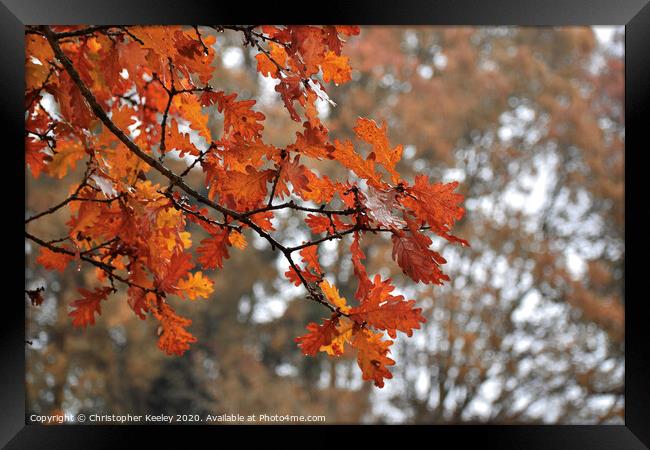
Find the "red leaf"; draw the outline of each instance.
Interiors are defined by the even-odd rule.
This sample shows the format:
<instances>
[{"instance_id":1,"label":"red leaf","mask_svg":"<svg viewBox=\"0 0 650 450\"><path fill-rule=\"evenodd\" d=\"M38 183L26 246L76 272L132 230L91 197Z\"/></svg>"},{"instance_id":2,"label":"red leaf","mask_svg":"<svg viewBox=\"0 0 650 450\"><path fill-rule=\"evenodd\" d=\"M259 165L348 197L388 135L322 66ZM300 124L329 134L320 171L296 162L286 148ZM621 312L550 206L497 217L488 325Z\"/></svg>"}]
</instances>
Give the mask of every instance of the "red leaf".
<instances>
[{"instance_id":1,"label":"red leaf","mask_svg":"<svg viewBox=\"0 0 650 450\"><path fill-rule=\"evenodd\" d=\"M303 283L296 271L293 267L289 267L289 268L284 274L295 286L299 286ZM320 280L321 276L314 274L310 271L307 271L299 269L304 279L308 282L316 282Z\"/></svg>"},{"instance_id":2,"label":"red leaf","mask_svg":"<svg viewBox=\"0 0 650 450\"><path fill-rule=\"evenodd\" d=\"M352 261L355 275L358 280L358 287L355 296L358 300L366 297L371 286L371 282L370 281L364 265L361 261L366 257L361 249L359 241L359 236L358 232L355 232L353 242L350 248L352 256Z\"/></svg>"},{"instance_id":3,"label":"red leaf","mask_svg":"<svg viewBox=\"0 0 650 450\"><path fill-rule=\"evenodd\" d=\"M338 317L332 317L334 318L325 320L321 326L313 322L312 322L307 325L308 333L302 336L295 338L295 340L305 355L314 356L319 350L323 346L329 345L336 334L336 325L338 322Z\"/></svg>"},{"instance_id":4,"label":"red leaf","mask_svg":"<svg viewBox=\"0 0 650 450\"><path fill-rule=\"evenodd\" d=\"M72 324L77 327L87 326L88 324L93 325L95 322L94 313L101 314L101 309L100 302L105 299L113 290L111 287L103 287L101 288L97 288L92 292L83 288L77 289L82 296L83 297L72 302L71 306L76 308L67 315L73 318Z\"/></svg>"},{"instance_id":5,"label":"red leaf","mask_svg":"<svg viewBox=\"0 0 650 450\"><path fill-rule=\"evenodd\" d=\"M217 234L215 234L208 238L202 240L197 252L199 253L198 261L204 269L214 269L223 267L223 259L229 258L228 243L228 234L227 230L222 230Z\"/></svg>"},{"instance_id":6,"label":"red leaf","mask_svg":"<svg viewBox=\"0 0 650 450\"><path fill-rule=\"evenodd\" d=\"M73 256L65 253L55 252L46 247L41 247L39 257L35 260L49 270L57 270L62 273L68 265L73 259Z\"/></svg>"},{"instance_id":7,"label":"red leaf","mask_svg":"<svg viewBox=\"0 0 650 450\"><path fill-rule=\"evenodd\" d=\"M398 231L394 232L392 238L393 244L392 257L407 275L417 282L421 281L426 284L432 283L439 284L449 280L449 277L442 272L440 265L446 263L446 260L438 253L429 248L432 242L428 237L418 231L412 222L409 221L409 225L410 231L406 232Z\"/></svg>"},{"instance_id":8,"label":"red leaf","mask_svg":"<svg viewBox=\"0 0 650 450\"><path fill-rule=\"evenodd\" d=\"M46 142L40 140L36 137L32 136L27 136L25 143L25 159L26 163L29 167L32 174L35 178L39 177L41 172L45 170L47 166L46 162L52 161L52 156L49 155L43 152L46 146Z\"/></svg>"},{"instance_id":9,"label":"red leaf","mask_svg":"<svg viewBox=\"0 0 650 450\"><path fill-rule=\"evenodd\" d=\"M300 122L300 118L293 104L293 102L300 99L304 95L302 89L302 79L298 76L290 76L283 79L274 89L280 94L285 106L289 112L292 120Z\"/></svg>"},{"instance_id":10,"label":"red leaf","mask_svg":"<svg viewBox=\"0 0 650 450\"><path fill-rule=\"evenodd\" d=\"M305 222L309 227L314 234L328 233L332 234L335 232L334 227L335 226L339 232L346 228L346 224L340 220L338 215L332 215L332 220L330 220L327 216L319 214L319 215L308 214ZM332 227L332 221L334 224Z\"/></svg>"},{"instance_id":11,"label":"red leaf","mask_svg":"<svg viewBox=\"0 0 650 450\"><path fill-rule=\"evenodd\" d=\"M159 281L158 286L162 291L175 292L177 282L182 278L186 276L187 274L194 266L192 262L192 255L188 253L174 253L164 273L164 277Z\"/></svg>"}]
</instances>

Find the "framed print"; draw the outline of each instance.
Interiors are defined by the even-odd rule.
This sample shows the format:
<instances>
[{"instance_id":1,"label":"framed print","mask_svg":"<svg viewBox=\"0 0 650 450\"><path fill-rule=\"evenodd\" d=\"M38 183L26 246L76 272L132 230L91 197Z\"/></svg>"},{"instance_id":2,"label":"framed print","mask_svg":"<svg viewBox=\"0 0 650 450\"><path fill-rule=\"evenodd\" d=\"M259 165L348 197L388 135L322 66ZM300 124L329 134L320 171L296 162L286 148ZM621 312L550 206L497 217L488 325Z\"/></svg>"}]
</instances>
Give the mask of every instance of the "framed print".
<instances>
[{"instance_id":1,"label":"framed print","mask_svg":"<svg viewBox=\"0 0 650 450\"><path fill-rule=\"evenodd\" d=\"M5 229L6 284L14 288L23 279L23 303L7 295L3 340L1 441L8 448L123 448L132 446L131 432L172 447L188 446L199 434L256 432L307 444L322 432L342 442L360 431L373 441L415 433L431 440L499 448L648 448L648 341L641 293L648 218L642 207L648 95L650 8L643 0L614 2L408 1L387 5L336 2L316 6L313 15L300 3L258 7L202 2L2 2L3 119L12 157L5 160L5 204L22 210L22 230ZM23 277L13 275L15 255L24 255ZM18 211L8 212L6 222L18 226Z\"/></svg>"}]
</instances>

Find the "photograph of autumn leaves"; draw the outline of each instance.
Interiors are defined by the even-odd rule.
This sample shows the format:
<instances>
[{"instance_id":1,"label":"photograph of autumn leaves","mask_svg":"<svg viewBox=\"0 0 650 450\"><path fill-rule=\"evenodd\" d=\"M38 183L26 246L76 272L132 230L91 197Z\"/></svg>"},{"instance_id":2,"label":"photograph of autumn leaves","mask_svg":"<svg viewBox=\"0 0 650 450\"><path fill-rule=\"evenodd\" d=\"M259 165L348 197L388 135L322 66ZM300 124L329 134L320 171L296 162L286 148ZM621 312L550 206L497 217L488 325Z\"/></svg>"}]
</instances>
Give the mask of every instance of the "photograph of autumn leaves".
<instances>
[{"instance_id":1,"label":"photograph of autumn leaves","mask_svg":"<svg viewBox=\"0 0 650 450\"><path fill-rule=\"evenodd\" d=\"M620 27L288 26L105 26L26 26L25 31L25 272L27 417L30 423L145 424L154 422L220 424L478 424L623 424L624 406L624 29Z\"/></svg>"}]
</instances>

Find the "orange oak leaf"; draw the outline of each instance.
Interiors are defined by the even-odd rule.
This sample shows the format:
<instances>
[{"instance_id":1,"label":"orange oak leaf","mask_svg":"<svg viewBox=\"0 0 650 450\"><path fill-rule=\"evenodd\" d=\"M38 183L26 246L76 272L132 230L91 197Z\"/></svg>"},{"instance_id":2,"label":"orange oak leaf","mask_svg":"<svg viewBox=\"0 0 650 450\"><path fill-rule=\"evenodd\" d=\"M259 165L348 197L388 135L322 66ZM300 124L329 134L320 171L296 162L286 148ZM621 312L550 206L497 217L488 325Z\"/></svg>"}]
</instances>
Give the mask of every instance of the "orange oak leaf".
<instances>
[{"instance_id":1,"label":"orange oak leaf","mask_svg":"<svg viewBox=\"0 0 650 450\"><path fill-rule=\"evenodd\" d=\"M56 152L47 166L47 173L52 176L60 179L66 176L70 170L74 169L78 161L84 158L87 154L85 149L79 141L59 140L57 144Z\"/></svg>"},{"instance_id":2,"label":"orange oak leaf","mask_svg":"<svg viewBox=\"0 0 650 450\"><path fill-rule=\"evenodd\" d=\"M251 100L235 101L237 94L232 94L224 97L224 101L219 104L219 111L224 113L224 132L228 132L237 133L247 140L249 140L259 136L264 127L260 122L264 120L265 116L260 112L253 111L251 108L257 101Z\"/></svg>"},{"instance_id":3,"label":"orange oak leaf","mask_svg":"<svg viewBox=\"0 0 650 450\"><path fill-rule=\"evenodd\" d=\"M332 158L336 160L355 173L360 178L367 180L369 184L373 184L377 186L381 186L381 175L375 171L375 165L373 161L364 159L355 151L351 142L349 141L342 142L335 140L334 145L334 149L330 154Z\"/></svg>"},{"instance_id":4,"label":"orange oak leaf","mask_svg":"<svg viewBox=\"0 0 650 450\"><path fill-rule=\"evenodd\" d=\"M270 155L277 153L277 149L270 145L265 144L260 140L250 141L246 141L241 135L237 134L226 140L225 139L217 143L217 147L221 152L224 168L246 174L248 167L256 169L263 163L262 158L266 156L268 160Z\"/></svg>"},{"instance_id":5,"label":"orange oak leaf","mask_svg":"<svg viewBox=\"0 0 650 450\"><path fill-rule=\"evenodd\" d=\"M153 284L147 275L144 265L140 264L134 264L131 269L131 275L129 279L130 282L135 284L128 287L127 296L128 303L138 317L142 320L146 318L145 314L149 311L149 306L155 299L155 293L147 291L141 288L152 288Z\"/></svg>"},{"instance_id":6,"label":"orange oak leaf","mask_svg":"<svg viewBox=\"0 0 650 450\"><path fill-rule=\"evenodd\" d=\"M74 258L73 256L68 254L59 252L55 252L46 247L41 247L39 255L36 260L40 264L44 267L49 270L57 270L62 273L68 265Z\"/></svg>"},{"instance_id":7,"label":"orange oak leaf","mask_svg":"<svg viewBox=\"0 0 650 450\"><path fill-rule=\"evenodd\" d=\"M173 108L178 111L183 118L189 123L191 129L197 131L199 135L209 142L212 142L212 137L208 123L209 116L207 113L202 107L200 99L196 96L188 93L175 96L172 102Z\"/></svg>"},{"instance_id":8,"label":"orange oak leaf","mask_svg":"<svg viewBox=\"0 0 650 450\"><path fill-rule=\"evenodd\" d=\"M111 119L116 126L121 129L125 130L135 124L136 120L136 112L131 108L127 106L123 106L119 107L113 107L111 114Z\"/></svg>"},{"instance_id":9,"label":"orange oak leaf","mask_svg":"<svg viewBox=\"0 0 650 450\"><path fill-rule=\"evenodd\" d=\"M183 157L187 154L194 156L198 156L200 153L191 141L189 133L182 133L179 129L178 122L174 119L172 119L166 128L166 138L165 143L166 151L179 150L179 157Z\"/></svg>"},{"instance_id":10,"label":"orange oak leaf","mask_svg":"<svg viewBox=\"0 0 650 450\"><path fill-rule=\"evenodd\" d=\"M293 188L293 192L302 197L306 196L311 191L308 174L310 171L303 165L299 163L300 155L297 155L293 160L289 157L283 159L280 165L280 177L277 184L276 193L281 198L289 195L290 193L287 183L290 182Z\"/></svg>"},{"instance_id":11,"label":"orange oak leaf","mask_svg":"<svg viewBox=\"0 0 650 450\"><path fill-rule=\"evenodd\" d=\"M210 269L223 268L223 259L229 258L228 243L228 234L227 230L221 230L219 233L215 234L208 238L202 240L200 245L197 250L199 254L198 261L201 266L205 269Z\"/></svg>"},{"instance_id":12,"label":"orange oak leaf","mask_svg":"<svg viewBox=\"0 0 650 450\"><path fill-rule=\"evenodd\" d=\"M26 91L32 91L42 85L47 78L49 72L48 67L49 62L52 61L54 56L52 50L47 41L43 36L35 35L25 35L25 51L26 57L25 62L26 84ZM38 61L37 64L32 58Z\"/></svg>"},{"instance_id":13,"label":"orange oak leaf","mask_svg":"<svg viewBox=\"0 0 650 450\"><path fill-rule=\"evenodd\" d=\"M196 74L201 82L205 84L209 82L212 76L213 70L212 62L215 55L215 51L213 46L216 41L216 37L212 35L208 35L202 36L202 43L197 40L197 34L186 29L175 31L174 38L177 55L175 59L176 64L187 78L191 73Z\"/></svg>"},{"instance_id":14,"label":"orange oak leaf","mask_svg":"<svg viewBox=\"0 0 650 450\"><path fill-rule=\"evenodd\" d=\"M312 266L312 269L317 270L315 274L313 270L309 270L310 264L308 262L308 267L305 271L296 265L298 272L293 267L289 266L289 269L283 274L295 285L299 287L302 283L301 275L308 283L321 281L322 273L319 264L317 268ZM310 250L303 256L303 262L307 262L307 259L311 260L311 264L318 264L318 255L314 254L312 255Z\"/></svg>"},{"instance_id":15,"label":"orange oak leaf","mask_svg":"<svg viewBox=\"0 0 650 450\"><path fill-rule=\"evenodd\" d=\"M280 78L278 66L284 68L288 57L283 45L273 42L269 42L269 54L263 53L259 53L255 56L258 64L257 69L262 75L274 78Z\"/></svg>"},{"instance_id":16,"label":"orange oak leaf","mask_svg":"<svg viewBox=\"0 0 650 450\"><path fill-rule=\"evenodd\" d=\"M96 123L97 120L92 112L90 107L77 86L67 73L63 73L60 78L61 84L61 89L59 99L61 114L68 122L86 130L90 128L92 123Z\"/></svg>"},{"instance_id":17,"label":"orange oak leaf","mask_svg":"<svg viewBox=\"0 0 650 450\"><path fill-rule=\"evenodd\" d=\"M157 284L161 290L175 292L178 287L177 284L180 279L184 277L194 266L192 262L192 255L188 253L174 253L167 265L161 268L157 277L159 280Z\"/></svg>"},{"instance_id":18,"label":"orange oak leaf","mask_svg":"<svg viewBox=\"0 0 650 450\"><path fill-rule=\"evenodd\" d=\"M315 356L322 346L326 346L330 344L337 333L336 326L338 322L338 317L333 317L333 318L325 320L321 326L313 322L309 323L306 328L310 332L294 339L305 355L311 356Z\"/></svg>"},{"instance_id":19,"label":"orange oak leaf","mask_svg":"<svg viewBox=\"0 0 650 450\"><path fill-rule=\"evenodd\" d=\"M363 380L372 380L376 386L380 388L384 386L384 379L391 379L392 375L387 366L395 365L395 361L387 356L390 352L389 348L394 342L390 340L382 340L383 334L374 332L365 328L357 331L353 336L351 344L357 351L357 361L362 373Z\"/></svg>"},{"instance_id":20,"label":"orange oak leaf","mask_svg":"<svg viewBox=\"0 0 650 450\"><path fill-rule=\"evenodd\" d=\"M200 96L200 102L201 106L209 106L222 103L224 100L224 91L219 91L205 90Z\"/></svg>"},{"instance_id":21,"label":"orange oak leaf","mask_svg":"<svg viewBox=\"0 0 650 450\"><path fill-rule=\"evenodd\" d=\"M335 27L337 32L346 36L354 36L359 34L360 32L360 27L356 25L336 25Z\"/></svg>"},{"instance_id":22,"label":"orange oak leaf","mask_svg":"<svg viewBox=\"0 0 650 450\"><path fill-rule=\"evenodd\" d=\"M304 132L296 132L296 139L295 143L289 146L288 149L316 159L329 158L329 154L334 148L332 144L328 143L327 139L328 135L328 130L321 124L316 126L309 121L305 121L303 124Z\"/></svg>"},{"instance_id":23,"label":"orange oak leaf","mask_svg":"<svg viewBox=\"0 0 650 450\"><path fill-rule=\"evenodd\" d=\"M300 122L300 117L294 105L294 101L299 101L304 95L302 88L302 78L298 75L289 75L291 76L284 77L280 83L274 89L280 94L285 106L290 114L292 120Z\"/></svg>"},{"instance_id":24,"label":"orange oak leaf","mask_svg":"<svg viewBox=\"0 0 650 450\"><path fill-rule=\"evenodd\" d=\"M271 170L267 170L259 171L249 166L244 173L229 171L222 171L221 174L214 183L214 190L211 185L211 192L217 193L230 208L253 209L260 205L265 200L267 193L267 183L271 181L275 171Z\"/></svg>"},{"instance_id":25,"label":"orange oak leaf","mask_svg":"<svg viewBox=\"0 0 650 450\"><path fill-rule=\"evenodd\" d=\"M446 260L438 253L429 248L432 242L431 239L418 231L412 222L409 221L409 232L395 231L392 236L393 248L392 253L392 257L402 269L404 273L417 282L421 281L426 284L441 284L445 281L449 281L449 277L442 272L440 265L445 264Z\"/></svg>"},{"instance_id":26,"label":"orange oak leaf","mask_svg":"<svg viewBox=\"0 0 650 450\"><path fill-rule=\"evenodd\" d=\"M273 78L277 78L278 68L270 57L263 53L258 53L255 57L257 64L257 68L258 72L265 76L269 76Z\"/></svg>"},{"instance_id":27,"label":"orange oak leaf","mask_svg":"<svg viewBox=\"0 0 650 450\"><path fill-rule=\"evenodd\" d=\"M78 206L78 210L76 216L72 216L66 223L69 227L69 235L73 240L77 240L82 235L98 221L102 211L101 204L94 202L81 202ZM94 194L93 194L83 198L93 198Z\"/></svg>"},{"instance_id":28,"label":"orange oak leaf","mask_svg":"<svg viewBox=\"0 0 650 450\"><path fill-rule=\"evenodd\" d=\"M324 352L331 356L340 356L344 354L345 348L345 344L349 344L355 330L355 322L344 316L340 316L336 328L336 336L331 340L330 344L321 346L319 350L320 352Z\"/></svg>"},{"instance_id":29,"label":"orange oak leaf","mask_svg":"<svg viewBox=\"0 0 650 450\"><path fill-rule=\"evenodd\" d=\"M172 307L167 304L166 302L162 301L157 308L152 309L153 314L160 323L158 347L169 355L174 355L182 356L190 347L190 343L196 342L196 338L185 329L192 324L192 321L177 314Z\"/></svg>"},{"instance_id":30,"label":"orange oak leaf","mask_svg":"<svg viewBox=\"0 0 650 450\"><path fill-rule=\"evenodd\" d=\"M302 283L302 281L298 273L293 267L289 267L289 268L284 274L291 283L296 286L300 286ZM308 272L307 275L311 275ZM302 271L299 272L302 274ZM304 273L303 276L305 276Z\"/></svg>"},{"instance_id":31,"label":"orange oak leaf","mask_svg":"<svg viewBox=\"0 0 650 450\"><path fill-rule=\"evenodd\" d=\"M343 84L351 79L351 69L349 65L349 58L344 56L339 56L333 51L328 51L322 61L321 66L323 74L323 81L328 82L332 81L338 85Z\"/></svg>"},{"instance_id":32,"label":"orange oak leaf","mask_svg":"<svg viewBox=\"0 0 650 450\"><path fill-rule=\"evenodd\" d=\"M83 288L77 289L82 296L83 297L72 302L71 305L74 308L68 315L73 318L72 322L75 327L84 327L88 325L94 325L95 321L94 313L101 314L101 301L106 299L106 298L114 289L110 287L103 287L101 288L96 288L93 292Z\"/></svg>"},{"instance_id":33,"label":"orange oak leaf","mask_svg":"<svg viewBox=\"0 0 650 450\"><path fill-rule=\"evenodd\" d=\"M307 189L300 191L300 196L305 200L312 201L318 203L326 203L331 201L337 191L337 185L330 178L325 175L319 176L310 170L305 170L305 174L308 180L307 185L309 189Z\"/></svg>"},{"instance_id":34,"label":"orange oak leaf","mask_svg":"<svg viewBox=\"0 0 650 450\"><path fill-rule=\"evenodd\" d=\"M336 228L339 232L346 228L346 224L342 222L338 215L334 214L331 215L331 219L325 215L320 215L308 214L305 220L306 223L314 234L328 233L333 234Z\"/></svg>"},{"instance_id":35,"label":"orange oak leaf","mask_svg":"<svg viewBox=\"0 0 650 450\"><path fill-rule=\"evenodd\" d=\"M393 183L397 183L400 179L399 175L395 170L395 166L401 159L403 149L401 144L391 150L388 140L386 122L383 123L380 129L373 120L363 118L359 118L354 130L358 138L372 145L374 151L369 155L368 159L374 159L386 169L391 175Z\"/></svg>"},{"instance_id":36,"label":"orange oak leaf","mask_svg":"<svg viewBox=\"0 0 650 450\"><path fill-rule=\"evenodd\" d=\"M343 42L339 37L339 33L345 34L335 26L324 26L323 31L325 36L325 40L329 49L337 55L340 55L341 53Z\"/></svg>"},{"instance_id":37,"label":"orange oak leaf","mask_svg":"<svg viewBox=\"0 0 650 450\"><path fill-rule=\"evenodd\" d=\"M390 293L396 288L390 284L390 279L382 281L380 276L376 275L367 297L364 298L360 306L349 309L350 318L360 324L367 323L377 329L386 330L391 338L395 339L397 330L403 332L410 337L413 333L413 329L420 329L420 323L426 321L421 312L422 308L414 308L415 300L405 300L403 296L395 296Z\"/></svg>"},{"instance_id":38,"label":"orange oak leaf","mask_svg":"<svg viewBox=\"0 0 650 450\"><path fill-rule=\"evenodd\" d=\"M318 72L318 65L322 62L326 48L325 36L321 28L312 26L291 26L292 41L296 43L296 50L300 52L302 60L304 63L304 75L309 76Z\"/></svg>"},{"instance_id":39,"label":"orange oak leaf","mask_svg":"<svg viewBox=\"0 0 650 450\"><path fill-rule=\"evenodd\" d=\"M52 161L52 156L43 151L47 146L46 142L34 136L29 136L25 138L25 160L30 169L31 174L34 178L38 178L43 171L47 168L47 162Z\"/></svg>"},{"instance_id":40,"label":"orange oak leaf","mask_svg":"<svg viewBox=\"0 0 650 450\"><path fill-rule=\"evenodd\" d=\"M456 221L461 219L464 214L464 209L460 206L463 200L463 195L453 192L458 185L458 181L445 184L441 183L429 184L427 175L418 175L415 179L415 183L412 187L407 187L406 190L410 195L403 198L402 203L413 210L416 216L430 225L435 232L448 238L448 234Z\"/></svg>"},{"instance_id":41,"label":"orange oak leaf","mask_svg":"<svg viewBox=\"0 0 650 450\"><path fill-rule=\"evenodd\" d=\"M303 248L300 250L300 254L302 257L302 261L306 264L308 268L314 271L318 274L322 274L323 272L319 262L318 255L318 246L314 245Z\"/></svg>"},{"instance_id":42,"label":"orange oak leaf","mask_svg":"<svg viewBox=\"0 0 650 450\"><path fill-rule=\"evenodd\" d=\"M272 211L265 211L254 214L250 216L251 221L253 222L264 231L271 231L275 230L273 225L272 220L274 216Z\"/></svg>"},{"instance_id":43,"label":"orange oak leaf","mask_svg":"<svg viewBox=\"0 0 650 450\"><path fill-rule=\"evenodd\" d=\"M140 43L133 41L129 41L117 46L117 51L119 63L127 72L130 78L136 83L138 88L142 88L145 82L141 76L148 64L147 63L146 58L148 51Z\"/></svg>"},{"instance_id":44,"label":"orange oak leaf","mask_svg":"<svg viewBox=\"0 0 650 450\"><path fill-rule=\"evenodd\" d=\"M305 222L309 227L314 234L319 234L327 232L330 232L332 226L331 225L330 220L327 216L323 215L308 214L305 220Z\"/></svg>"}]
</instances>

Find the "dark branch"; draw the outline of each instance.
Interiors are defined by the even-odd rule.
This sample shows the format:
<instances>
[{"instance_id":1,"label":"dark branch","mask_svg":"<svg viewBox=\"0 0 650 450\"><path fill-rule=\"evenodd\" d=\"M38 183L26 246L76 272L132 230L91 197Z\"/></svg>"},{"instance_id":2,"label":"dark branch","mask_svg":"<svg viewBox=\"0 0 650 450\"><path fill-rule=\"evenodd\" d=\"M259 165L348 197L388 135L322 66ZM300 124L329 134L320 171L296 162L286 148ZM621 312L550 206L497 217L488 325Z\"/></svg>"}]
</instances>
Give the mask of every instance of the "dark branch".
<instances>
[{"instance_id":1,"label":"dark branch","mask_svg":"<svg viewBox=\"0 0 650 450\"><path fill-rule=\"evenodd\" d=\"M95 114L100 120L129 150L154 169L170 180L172 186L177 186L192 198L220 212L226 217L230 217L250 227L262 237L267 240L273 249L277 248L284 254L292 268L297 272L312 299L327 306L332 312L337 310L326 302L322 298L304 278L291 257L291 252L250 219L250 214L242 214L225 207L200 194L185 183L182 178L174 173L160 162L145 152L136 144L118 127L112 121L97 101L93 94L81 79L73 64L61 48L57 41L58 37L47 25L40 28L47 39L54 53L77 86ZM97 261L89 259L91 263L97 265ZM108 271L112 266L107 266ZM119 281L129 282L123 279Z\"/></svg>"},{"instance_id":2,"label":"dark branch","mask_svg":"<svg viewBox=\"0 0 650 450\"><path fill-rule=\"evenodd\" d=\"M52 252L64 254L71 256L76 257L97 267L104 271L111 280L114 279L119 281L127 285L139 288L147 292L157 292L157 290L153 288L149 288L142 286L114 273L117 269L117 268L109 264L99 261L87 256L88 251L81 253L76 253L51 244L25 231L25 237L38 244L43 247L47 248Z\"/></svg>"}]
</instances>

